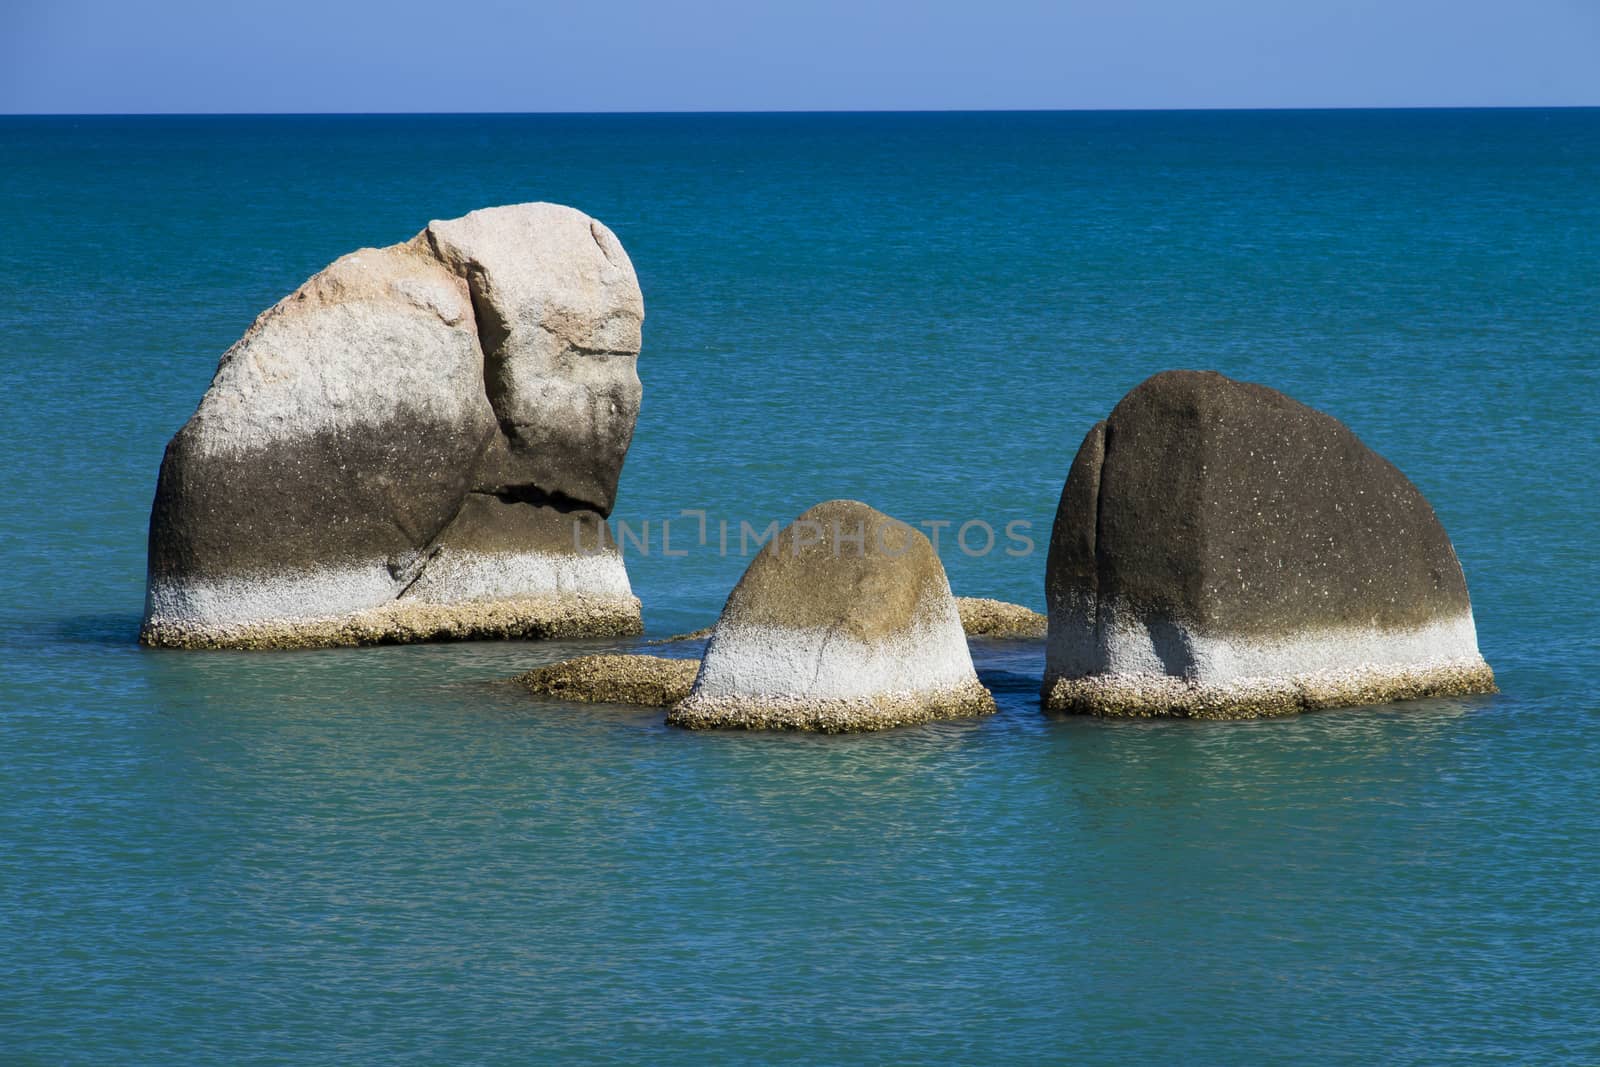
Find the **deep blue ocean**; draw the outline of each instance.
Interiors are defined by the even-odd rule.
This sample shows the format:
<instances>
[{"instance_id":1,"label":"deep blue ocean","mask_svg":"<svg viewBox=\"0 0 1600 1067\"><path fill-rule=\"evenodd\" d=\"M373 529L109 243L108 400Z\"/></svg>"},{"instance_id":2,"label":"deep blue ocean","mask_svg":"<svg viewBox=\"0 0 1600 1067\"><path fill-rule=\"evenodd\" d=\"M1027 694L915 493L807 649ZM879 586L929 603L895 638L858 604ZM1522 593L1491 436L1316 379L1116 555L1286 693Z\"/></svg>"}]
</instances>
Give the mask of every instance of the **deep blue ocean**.
<instances>
[{"instance_id":1,"label":"deep blue ocean","mask_svg":"<svg viewBox=\"0 0 1600 1067\"><path fill-rule=\"evenodd\" d=\"M641 1062L1600 1063L1600 183L1600 110L1520 111L0 119L0 547L0 1063L38 1065ZM912 523L936 522L955 591L1043 605L1044 550L1057 497L1081 435L1133 385L1162 368L1208 368L1273 386L1341 418L1422 488L1455 541L1501 696L1334 711L1256 723L1051 721L1038 713L1041 643L974 643L1000 715L866 736L708 735L667 730L658 711L542 703L500 680L550 659L634 642L492 643L258 654L155 652L138 648L147 516L164 443L191 413L223 351L259 313L338 255L483 206L538 199L570 203L606 221L631 253L645 294L644 401L616 517L652 533L627 564L652 637L710 624L742 570L737 523L785 522L820 499L853 496ZM1037 547L1008 555L1010 522Z\"/></svg>"}]
</instances>

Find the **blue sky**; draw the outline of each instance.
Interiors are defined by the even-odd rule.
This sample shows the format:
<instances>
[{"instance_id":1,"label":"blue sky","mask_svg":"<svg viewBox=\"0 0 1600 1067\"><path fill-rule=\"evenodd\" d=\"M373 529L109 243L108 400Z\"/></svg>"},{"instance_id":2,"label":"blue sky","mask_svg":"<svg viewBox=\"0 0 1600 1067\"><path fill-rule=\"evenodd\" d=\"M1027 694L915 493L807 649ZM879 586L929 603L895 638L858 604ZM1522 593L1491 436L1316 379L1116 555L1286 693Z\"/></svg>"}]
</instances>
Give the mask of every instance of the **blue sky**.
<instances>
[{"instance_id":1,"label":"blue sky","mask_svg":"<svg viewBox=\"0 0 1600 1067\"><path fill-rule=\"evenodd\" d=\"M837 0L649 2L645 0L569 0L563 3L432 0L153 0L0 0L0 113L740 110L1600 105L1600 0L984 0L978 2Z\"/></svg>"}]
</instances>

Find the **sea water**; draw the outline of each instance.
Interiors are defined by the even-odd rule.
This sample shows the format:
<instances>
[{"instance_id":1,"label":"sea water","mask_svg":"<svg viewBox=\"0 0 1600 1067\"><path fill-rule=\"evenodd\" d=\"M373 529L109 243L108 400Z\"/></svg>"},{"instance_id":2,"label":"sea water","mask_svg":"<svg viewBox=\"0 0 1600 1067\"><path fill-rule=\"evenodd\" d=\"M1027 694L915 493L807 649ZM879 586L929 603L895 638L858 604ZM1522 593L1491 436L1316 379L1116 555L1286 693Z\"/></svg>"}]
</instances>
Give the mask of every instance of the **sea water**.
<instances>
[{"instance_id":1,"label":"sea water","mask_svg":"<svg viewBox=\"0 0 1600 1067\"><path fill-rule=\"evenodd\" d=\"M9 1064L706 1062L1595 1062L1600 1059L1600 608L1600 444L1600 110L1397 112L0 119L0 484L0 1062ZM717 735L667 730L658 711L545 703L500 681L531 665L635 642L486 643L262 654L154 652L138 648L147 512L164 443L192 412L222 351L268 306L335 257L481 206L539 199L575 205L611 225L633 257L645 296L644 401L615 516L639 535L627 562L652 637L709 624L746 564L737 536L832 497L855 497L936 533L955 591L1043 606L1044 551L1057 496L1080 438L1128 389L1162 368L1208 368L1275 387L1341 418L1420 486L1454 540L1501 693L1238 723L1051 721L1039 715L1040 643L973 643L999 715L865 736Z\"/></svg>"}]
</instances>

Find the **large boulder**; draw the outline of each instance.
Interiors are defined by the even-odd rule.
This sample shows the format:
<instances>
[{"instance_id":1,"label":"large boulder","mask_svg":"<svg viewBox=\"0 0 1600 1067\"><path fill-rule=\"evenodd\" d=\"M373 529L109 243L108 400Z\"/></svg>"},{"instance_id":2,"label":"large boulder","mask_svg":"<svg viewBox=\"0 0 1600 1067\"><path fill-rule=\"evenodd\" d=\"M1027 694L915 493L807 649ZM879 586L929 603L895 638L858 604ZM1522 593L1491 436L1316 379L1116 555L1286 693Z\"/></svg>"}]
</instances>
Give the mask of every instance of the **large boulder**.
<instances>
[{"instance_id":1,"label":"large boulder","mask_svg":"<svg viewBox=\"0 0 1600 1067\"><path fill-rule=\"evenodd\" d=\"M1399 470L1368 448L1343 424L1276 391L1209 372L1172 371L1156 375L1132 390L1085 438L1068 474L1054 524L1046 574L1049 626L1043 700L1046 710L1100 714L1238 718L1423 696L1494 691L1493 674L1480 656L1466 583L1452 546L1426 499Z\"/></svg>"},{"instance_id":2,"label":"large boulder","mask_svg":"<svg viewBox=\"0 0 1600 1067\"><path fill-rule=\"evenodd\" d=\"M691 694L668 712L668 723L693 728L799 729L829 732L879 729L932 720L993 712L995 703L976 677L954 600L937 553L923 534L861 503L836 499L810 508L761 550L731 594L711 636Z\"/></svg>"},{"instance_id":3,"label":"large boulder","mask_svg":"<svg viewBox=\"0 0 1600 1067\"><path fill-rule=\"evenodd\" d=\"M146 613L141 637L147 644L186 647L283 647L480 636L540 636L637 633L640 609L606 525L641 399L636 367L644 305L633 268L616 237L604 225L569 207L539 203L487 209L429 226L408 243L346 254L266 312L224 356L198 409L165 450L151 519Z\"/></svg>"}]
</instances>

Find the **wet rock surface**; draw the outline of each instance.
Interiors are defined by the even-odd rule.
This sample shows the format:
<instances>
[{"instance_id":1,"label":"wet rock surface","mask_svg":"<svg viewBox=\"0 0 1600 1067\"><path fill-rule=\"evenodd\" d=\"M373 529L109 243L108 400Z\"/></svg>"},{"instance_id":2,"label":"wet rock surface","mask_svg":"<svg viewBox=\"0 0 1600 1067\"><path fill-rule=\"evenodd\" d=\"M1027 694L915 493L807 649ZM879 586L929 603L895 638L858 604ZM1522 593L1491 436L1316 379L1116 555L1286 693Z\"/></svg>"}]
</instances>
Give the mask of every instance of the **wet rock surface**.
<instances>
[{"instance_id":1,"label":"wet rock surface","mask_svg":"<svg viewBox=\"0 0 1600 1067\"><path fill-rule=\"evenodd\" d=\"M564 700L667 707L687 697L700 666L699 659L679 659L633 654L604 654L578 657L531 670L514 678L517 683L538 694Z\"/></svg>"},{"instance_id":2,"label":"wet rock surface","mask_svg":"<svg viewBox=\"0 0 1600 1067\"><path fill-rule=\"evenodd\" d=\"M987 598L956 597L955 601L964 632L969 636L1010 639L1043 638L1047 633L1048 616L1020 605Z\"/></svg>"}]
</instances>

